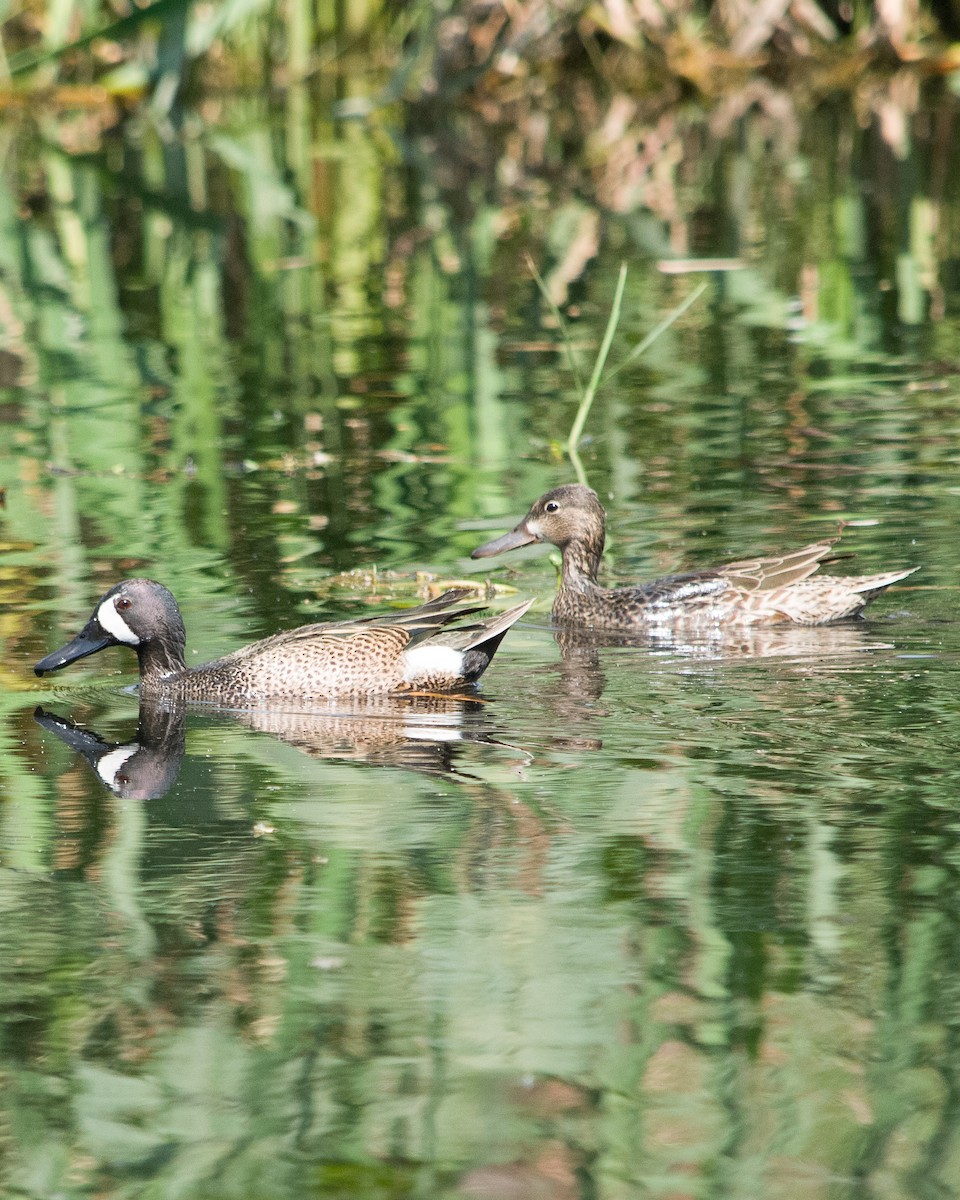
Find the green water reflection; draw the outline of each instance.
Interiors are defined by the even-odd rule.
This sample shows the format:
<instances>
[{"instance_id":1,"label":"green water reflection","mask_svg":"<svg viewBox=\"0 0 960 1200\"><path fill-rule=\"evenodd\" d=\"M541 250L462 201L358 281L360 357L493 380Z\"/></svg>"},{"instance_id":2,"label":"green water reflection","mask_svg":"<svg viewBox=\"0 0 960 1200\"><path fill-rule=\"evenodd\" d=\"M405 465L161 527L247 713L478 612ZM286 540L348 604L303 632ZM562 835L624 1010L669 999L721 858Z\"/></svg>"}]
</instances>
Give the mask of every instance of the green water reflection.
<instances>
[{"instance_id":1,"label":"green water reflection","mask_svg":"<svg viewBox=\"0 0 960 1200\"><path fill-rule=\"evenodd\" d=\"M4 817L4 1104L14 1144L9 1180L35 1195L68 1187L141 1195L145 1179L195 1195L253 1194L578 1194L585 1178L603 1194L629 1194L693 1175L720 1175L726 1195L811 1184L822 1173L922 1195L919 1180L949 1175L953 1141L951 999L957 981L957 772L950 747L957 730L950 663L922 658L884 648L873 625L828 637L817 653L698 661L624 649L565 664L547 638L531 629L504 663L490 710L465 716L448 775L355 762L350 719L326 757L214 715L189 720L181 774L165 796L149 803L112 798L84 761L28 731L23 753L49 781L33 805L14 805ZM84 692L74 704L114 745L130 734L137 715L129 699ZM570 685L587 671L603 672L600 696ZM29 806L32 828L15 819Z\"/></svg>"},{"instance_id":2,"label":"green water reflection","mask_svg":"<svg viewBox=\"0 0 960 1200\"><path fill-rule=\"evenodd\" d=\"M960 396L953 209L922 191L923 139L897 156L849 113L817 114L785 155L771 151L764 114L745 115L740 139L703 138L673 179L681 219L588 205L563 177L543 193L511 194L497 175L470 180L361 124L277 131L254 104L172 146L149 127L115 136L102 157L71 157L35 138L16 139L0 185L0 489L0 671L0 1189L12 1196L343 1197L946 1196L957 1189L960 704L956 700ZM31 664L78 629L97 596L123 574L154 574L183 602L193 662L294 623L400 603L390 574L488 575L468 552L571 473L561 454L577 391L522 254L535 251L590 359L622 259L631 264L618 358L693 286L654 265L678 241L697 253L744 255L744 270L712 277L707 297L598 397L582 452L591 483L610 499L612 578L630 579L801 544L853 521L843 540L860 570L922 566L859 626L762 634L702 648L557 642L547 624L554 572L541 549L493 565L492 578L540 603L506 641L484 681L483 703L435 712L160 716L139 713L121 649L38 683ZM563 249L593 227L597 246L573 272ZM932 204L940 222L935 257L919 232ZM147 763L151 782L139 793L129 778Z\"/></svg>"}]
</instances>

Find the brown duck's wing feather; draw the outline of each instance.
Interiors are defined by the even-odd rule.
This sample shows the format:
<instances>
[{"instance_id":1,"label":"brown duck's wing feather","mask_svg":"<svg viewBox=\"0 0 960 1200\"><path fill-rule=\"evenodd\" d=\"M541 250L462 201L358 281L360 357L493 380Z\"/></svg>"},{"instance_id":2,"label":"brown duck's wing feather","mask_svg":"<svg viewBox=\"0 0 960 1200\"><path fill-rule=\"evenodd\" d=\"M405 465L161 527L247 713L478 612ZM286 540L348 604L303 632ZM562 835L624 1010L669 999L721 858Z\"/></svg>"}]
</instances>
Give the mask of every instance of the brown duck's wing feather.
<instances>
[{"instance_id":1,"label":"brown duck's wing feather","mask_svg":"<svg viewBox=\"0 0 960 1200\"><path fill-rule=\"evenodd\" d=\"M834 538L806 546L796 551L784 555L759 558L727 564L718 569L718 573L734 587L745 592L766 591L788 587L813 575L839 539Z\"/></svg>"}]
</instances>

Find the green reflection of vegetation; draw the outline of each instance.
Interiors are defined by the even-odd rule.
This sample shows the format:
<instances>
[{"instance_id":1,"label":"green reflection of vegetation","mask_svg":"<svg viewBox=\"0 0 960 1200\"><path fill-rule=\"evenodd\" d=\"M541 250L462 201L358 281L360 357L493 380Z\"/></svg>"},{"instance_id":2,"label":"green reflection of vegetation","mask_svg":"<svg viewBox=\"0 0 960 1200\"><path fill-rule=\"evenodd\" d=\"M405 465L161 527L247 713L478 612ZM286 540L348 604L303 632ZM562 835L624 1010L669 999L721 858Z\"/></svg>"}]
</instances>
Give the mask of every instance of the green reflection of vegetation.
<instances>
[{"instance_id":1,"label":"green reflection of vegetation","mask_svg":"<svg viewBox=\"0 0 960 1200\"><path fill-rule=\"evenodd\" d=\"M902 702L917 685L907 664L821 663L813 675L791 665L748 663L719 680L708 665L697 689L654 670L637 698L637 662L609 658L605 712L566 713L565 738L609 738L604 750L544 743L521 784L497 758L476 757L468 783L408 777L394 790L381 770L313 758L220 721L191 722L181 790L151 807L109 801L91 773L62 754L35 802L57 795L57 873L3 872L6 1185L35 1195L95 1188L116 1197L175 1187L185 1196L228 1196L267 1185L275 1195L334 1194L347 1185L381 1194L468 1194L486 1180L537 1191L559 1176L583 1179L603 1195L721 1179L728 1193L785 1188L798 1171L826 1172L852 1190L864 1175L901 1194L951 1176L958 1124L950 1098L956 1057L943 1013L955 986L954 815L942 798L958 774L924 768L945 725L907 730L898 766L882 758L890 692ZM506 701L503 718L530 739L557 704L551 695ZM823 722L843 711L847 733L825 778L822 739L798 718L817 702ZM928 711L950 721L951 672L937 669L921 684ZM99 712L116 737L130 712ZM253 836L255 819L267 818L274 832ZM93 844L69 835L100 827Z\"/></svg>"}]
</instances>

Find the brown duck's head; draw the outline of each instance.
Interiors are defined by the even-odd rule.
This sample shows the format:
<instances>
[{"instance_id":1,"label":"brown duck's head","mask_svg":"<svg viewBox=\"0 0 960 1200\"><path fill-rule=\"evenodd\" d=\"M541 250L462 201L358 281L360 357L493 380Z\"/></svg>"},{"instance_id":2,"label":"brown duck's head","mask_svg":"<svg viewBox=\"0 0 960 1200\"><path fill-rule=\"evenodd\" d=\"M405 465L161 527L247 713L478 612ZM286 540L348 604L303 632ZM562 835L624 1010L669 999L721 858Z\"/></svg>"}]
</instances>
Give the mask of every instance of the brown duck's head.
<instances>
[{"instance_id":1,"label":"brown duck's head","mask_svg":"<svg viewBox=\"0 0 960 1200\"><path fill-rule=\"evenodd\" d=\"M477 548L470 556L475 559L494 555L532 543L549 542L563 550L572 545L585 546L598 555L602 552L605 533L605 514L596 493L591 489L581 484L567 484L546 493L535 502L521 522L510 532Z\"/></svg>"}]
</instances>

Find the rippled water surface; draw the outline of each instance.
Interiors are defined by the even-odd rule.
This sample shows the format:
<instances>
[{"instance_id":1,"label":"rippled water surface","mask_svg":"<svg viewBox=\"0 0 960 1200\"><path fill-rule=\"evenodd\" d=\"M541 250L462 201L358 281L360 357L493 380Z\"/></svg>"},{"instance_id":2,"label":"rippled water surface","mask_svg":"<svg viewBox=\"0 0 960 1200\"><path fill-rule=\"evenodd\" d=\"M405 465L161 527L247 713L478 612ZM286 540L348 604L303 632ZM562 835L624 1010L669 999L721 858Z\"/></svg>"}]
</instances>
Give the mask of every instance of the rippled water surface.
<instances>
[{"instance_id":1,"label":"rippled water surface","mask_svg":"<svg viewBox=\"0 0 960 1200\"><path fill-rule=\"evenodd\" d=\"M229 188L206 223L156 209L91 166L23 146L0 195L4 376L0 402L0 582L4 688L0 700L0 1189L11 1196L546 1197L726 1196L946 1197L960 1179L960 848L959 389L954 252L946 238L935 287L881 218L884 192L862 188L863 155L823 182L814 155L784 193L749 144L729 161L754 187L725 198L743 236L700 212L705 253L744 252L743 270L709 277L705 296L598 396L580 456L610 515L609 580L631 580L797 546L845 529L837 572L921 567L859 620L824 629L770 629L691 645L556 638L548 614L556 575L546 548L473 563L470 549L514 523L540 491L574 478L563 448L579 396L550 314L525 270L519 233L492 234L496 206L421 208L429 186L353 125L343 135L325 207L259 167L256 129L219 131ZM535 594L539 603L506 638L475 699L240 713L138 711L130 653L117 648L38 681L31 664L77 632L105 588L131 573L159 577L181 600L193 663L306 620L374 613L419 601L430 581L494 582L493 607ZM599 246L561 298L589 369L622 260L630 269L613 364L695 285L656 268L641 221L601 214ZM39 176L52 187L49 209L26 203ZM570 198L554 197L556 213L581 220Z\"/></svg>"}]
</instances>

